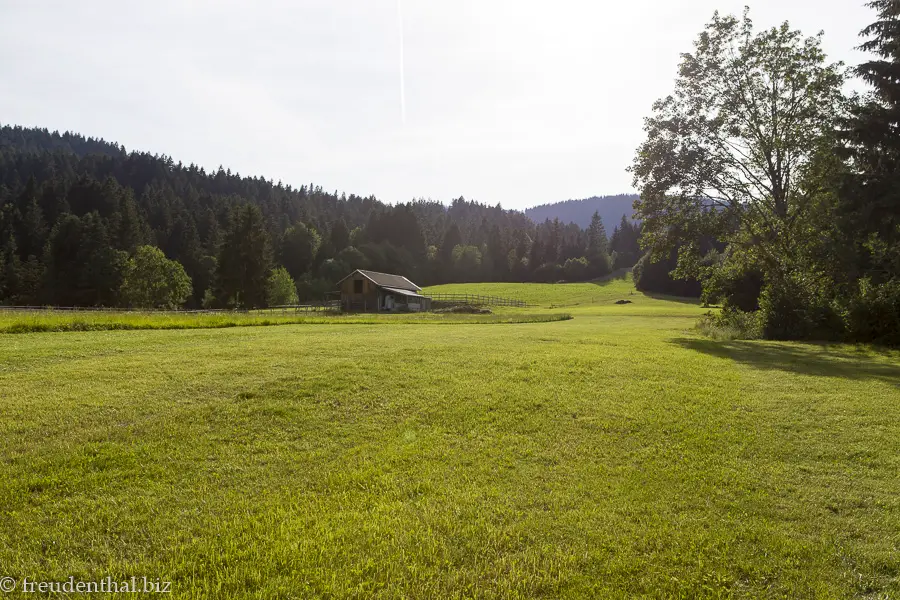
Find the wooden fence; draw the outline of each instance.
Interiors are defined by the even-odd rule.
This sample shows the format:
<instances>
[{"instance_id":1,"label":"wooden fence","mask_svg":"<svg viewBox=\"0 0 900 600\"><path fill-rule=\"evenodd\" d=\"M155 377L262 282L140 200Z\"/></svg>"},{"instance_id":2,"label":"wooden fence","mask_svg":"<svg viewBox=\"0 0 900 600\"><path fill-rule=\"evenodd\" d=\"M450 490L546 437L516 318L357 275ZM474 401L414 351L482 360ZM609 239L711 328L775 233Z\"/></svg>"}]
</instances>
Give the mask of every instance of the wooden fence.
<instances>
[{"instance_id":1,"label":"wooden fence","mask_svg":"<svg viewBox=\"0 0 900 600\"><path fill-rule=\"evenodd\" d=\"M517 299L504 298L489 295L450 293L435 293L427 296L431 298L433 307L440 305L462 305L485 306L496 306L519 307L526 308L530 306L527 302Z\"/></svg>"}]
</instances>

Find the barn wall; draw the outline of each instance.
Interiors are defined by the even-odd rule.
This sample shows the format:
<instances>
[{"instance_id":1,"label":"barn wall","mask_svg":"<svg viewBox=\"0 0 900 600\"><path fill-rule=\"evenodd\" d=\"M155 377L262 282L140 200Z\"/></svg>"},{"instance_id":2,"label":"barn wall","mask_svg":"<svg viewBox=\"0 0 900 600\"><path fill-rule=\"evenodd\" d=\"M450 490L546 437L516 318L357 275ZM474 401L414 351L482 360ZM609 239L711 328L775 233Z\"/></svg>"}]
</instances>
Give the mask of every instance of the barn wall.
<instances>
[{"instance_id":1,"label":"barn wall","mask_svg":"<svg viewBox=\"0 0 900 600\"><path fill-rule=\"evenodd\" d=\"M373 311L377 310L377 287L370 280L358 274L343 281L341 285L341 301L343 310L364 310ZM363 281L363 292L359 294L354 293L354 281Z\"/></svg>"}]
</instances>

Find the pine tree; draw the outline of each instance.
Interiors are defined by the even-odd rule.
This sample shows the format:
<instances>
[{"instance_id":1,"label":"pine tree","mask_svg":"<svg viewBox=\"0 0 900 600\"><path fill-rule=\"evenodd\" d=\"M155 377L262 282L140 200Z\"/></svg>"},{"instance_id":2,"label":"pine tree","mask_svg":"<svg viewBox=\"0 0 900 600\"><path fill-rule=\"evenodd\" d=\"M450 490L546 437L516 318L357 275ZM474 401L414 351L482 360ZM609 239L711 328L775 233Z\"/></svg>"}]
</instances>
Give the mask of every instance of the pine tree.
<instances>
[{"instance_id":1,"label":"pine tree","mask_svg":"<svg viewBox=\"0 0 900 600\"><path fill-rule=\"evenodd\" d=\"M335 222L331 229L330 236L330 242L335 252L338 253L349 245L350 233L343 218L341 218Z\"/></svg>"},{"instance_id":2,"label":"pine tree","mask_svg":"<svg viewBox=\"0 0 900 600\"><path fill-rule=\"evenodd\" d=\"M19 299L21 291L21 263L15 238L13 235L9 235L0 252L0 300L12 305L20 304Z\"/></svg>"},{"instance_id":3,"label":"pine tree","mask_svg":"<svg viewBox=\"0 0 900 600\"><path fill-rule=\"evenodd\" d=\"M900 258L896 250L900 245L900 136L897 132L900 128L900 3L896 0L874 0L867 5L878 12L878 20L863 30L861 34L870 38L859 48L880 58L864 62L855 69L856 74L872 86L873 90L866 101L853 107L852 115L843 134L855 169L841 193L841 205L844 230L859 255L860 273L882 281L898 273ZM879 252L878 247L893 248L895 252Z\"/></svg>"},{"instance_id":4,"label":"pine tree","mask_svg":"<svg viewBox=\"0 0 900 600\"><path fill-rule=\"evenodd\" d=\"M609 270L610 265L609 250L609 244L604 225L600 216L599 212L594 212L588 232L588 245L586 254L590 267L591 275L595 277L605 275Z\"/></svg>"},{"instance_id":5,"label":"pine tree","mask_svg":"<svg viewBox=\"0 0 900 600\"><path fill-rule=\"evenodd\" d=\"M462 238L459 227L455 221L450 224L444 234L439 251L439 262L444 270L449 273L452 268L453 262L453 252L454 248L462 243Z\"/></svg>"},{"instance_id":6,"label":"pine tree","mask_svg":"<svg viewBox=\"0 0 900 600\"><path fill-rule=\"evenodd\" d=\"M559 256L561 237L561 225L559 220L557 217L553 222L549 224L549 234L547 238L544 250L544 263L557 263Z\"/></svg>"},{"instance_id":7,"label":"pine tree","mask_svg":"<svg viewBox=\"0 0 900 600\"><path fill-rule=\"evenodd\" d=\"M268 278L272 267L271 246L260 209L251 203L236 207L232 212L228 229L225 234L218 261L218 274L219 300L223 305L253 308L265 306Z\"/></svg>"}]
</instances>

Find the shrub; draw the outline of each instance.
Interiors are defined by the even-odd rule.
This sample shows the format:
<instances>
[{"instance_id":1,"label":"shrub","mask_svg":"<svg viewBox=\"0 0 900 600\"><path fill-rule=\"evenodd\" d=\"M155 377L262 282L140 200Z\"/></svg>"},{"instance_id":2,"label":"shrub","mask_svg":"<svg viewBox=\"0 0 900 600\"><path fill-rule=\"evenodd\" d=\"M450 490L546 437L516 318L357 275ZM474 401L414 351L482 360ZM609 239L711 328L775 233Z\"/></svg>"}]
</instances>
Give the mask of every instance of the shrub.
<instances>
[{"instance_id":1,"label":"shrub","mask_svg":"<svg viewBox=\"0 0 900 600\"><path fill-rule=\"evenodd\" d=\"M534 280L538 282L550 283L559 281L563 276L563 269L559 264L553 263L546 263L535 269L533 274Z\"/></svg>"},{"instance_id":2,"label":"shrub","mask_svg":"<svg viewBox=\"0 0 900 600\"><path fill-rule=\"evenodd\" d=\"M893 278L886 282L878 285L873 284L869 278L859 280L856 293L852 295L845 311L845 321L848 340L856 342L872 342L900 347L900 279Z\"/></svg>"},{"instance_id":3,"label":"shrub","mask_svg":"<svg viewBox=\"0 0 900 600\"><path fill-rule=\"evenodd\" d=\"M677 254L674 250L666 260L652 262L649 253L643 256L634 267L632 272L636 288L640 291L687 297L701 297L701 284L695 279L674 279L670 273L677 267Z\"/></svg>"},{"instance_id":4,"label":"shrub","mask_svg":"<svg viewBox=\"0 0 900 600\"><path fill-rule=\"evenodd\" d=\"M703 316L696 327L705 335L715 340L758 339L762 336L759 312L748 312L732 309L726 309L716 315L709 313Z\"/></svg>"},{"instance_id":5,"label":"shrub","mask_svg":"<svg viewBox=\"0 0 900 600\"><path fill-rule=\"evenodd\" d=\"M578 258L568 258L562 268L563 274L567 281L584 281L588 279L590 274L590 267L586 258L582 257Z\"/></svg>"},{"instance_id":6,"label":"shrub","mask_svg":"<svg viewBox=\"0 0 900 600\"><path fill-rule=\"evenodd\" d=\"M710 253L704 261L709 261L704 270L705 275L703 283L702 300L708 304L722 303L723 308L751 312L760 309L759 301L763 286L764 280L761 270L747 261L746 257L727 252L724 254Z\"/></svg>"},{"instance_id":7,"label":"shrub","mask_svg":"<svg viewBox=\"0 0 900 600\"><path fill-rule=\"evenodd\" d=\"M838 312L830 301L827 290L822 289L821 285L801 270L792 274L774 279L763 288L759 301L760 324L763 336L769 339L793 340L798 339L838 339L843 332L843 323Z\"/></svg>"}]
</instances>

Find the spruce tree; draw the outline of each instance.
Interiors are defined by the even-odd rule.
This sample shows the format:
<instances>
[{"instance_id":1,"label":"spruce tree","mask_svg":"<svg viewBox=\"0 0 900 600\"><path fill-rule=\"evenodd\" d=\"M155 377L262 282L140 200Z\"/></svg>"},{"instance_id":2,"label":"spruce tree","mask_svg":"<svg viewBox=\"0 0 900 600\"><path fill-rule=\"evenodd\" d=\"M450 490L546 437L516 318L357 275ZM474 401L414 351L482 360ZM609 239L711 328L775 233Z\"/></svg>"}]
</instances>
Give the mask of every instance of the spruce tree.
<instances>
[{"instance_id":1,"label":"spruce tree","mask_svg":"<svg viewBox=\"0 0 900 600\"><path fill-rule=\"evenodd\" d=\"M590 274L595 277L599 277L608 273L610 267L609 248L609 242L603 222L599 212L595 212L592 217L591 223L588 230L588 245L586 251L586 257L589 263L590 269Z\"/></svg>"},{"instance_id":2,"label":"spruce tree","mask_svg":"<svg viewBox=\"0 0 900 600\"><path fill-rule=\"evenodd\" d=\"M877 56L855 68L855 73L873 87L865 101L852 107L852 115L843 134L852 159L853 171L841 193L841 206L844 217L844 229L859 254L859 274L883 280L897 274L900 258L896 250L900 245L900 132L900 0L874 0L867 5L878 12L878 20L864 29L860 35L870 38L859 48ZM895 249L882 253L879 248Z\"/></svg>"},{"instance_id":3,"label":"spruce tree","mask_svg":"<svg viewBox=\"0 0 900 600\"><path fill-rule=\"evenodd\" d=\"M330 237L331 244L335 252L338 253L349 245L350 233L343 218L337 220L331 228Z\"/></svg>"},{"instance_id":4,"label":"spruce tree","mask_svg":"<svg viewBox=\"0 0 900 600\"><path fill-rule=\"evenodd\" d=\"M271 246L260 209L253 204L244 204L233 209L229 223L221 248L218 261L218 274L219 300L222 305L249 308L262 307L266 305L267 284L272 265Z\"/></svg>"}]
</instances>

